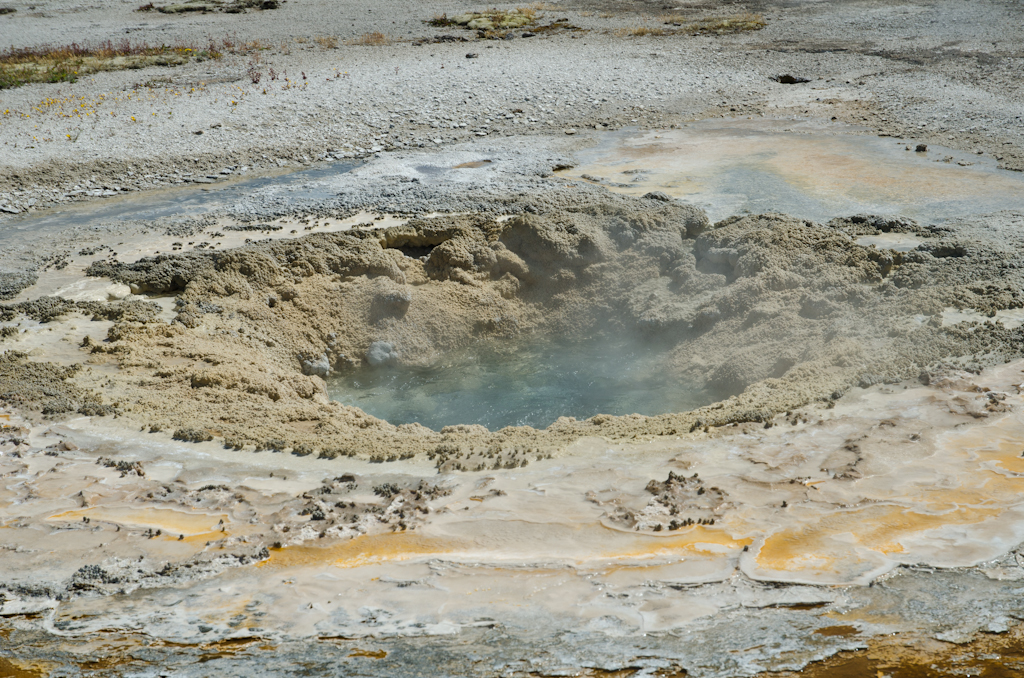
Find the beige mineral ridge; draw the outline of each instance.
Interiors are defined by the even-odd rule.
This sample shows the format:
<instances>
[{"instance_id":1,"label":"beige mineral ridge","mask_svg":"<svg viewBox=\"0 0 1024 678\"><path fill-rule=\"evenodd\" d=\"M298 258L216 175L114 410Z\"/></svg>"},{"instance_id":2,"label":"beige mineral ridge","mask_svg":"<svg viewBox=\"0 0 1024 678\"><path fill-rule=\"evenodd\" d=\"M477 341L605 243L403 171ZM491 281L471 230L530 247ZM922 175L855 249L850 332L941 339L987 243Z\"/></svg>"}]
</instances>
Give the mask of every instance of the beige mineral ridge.
<instances>
[{"instance_id":1,"label":"beige mineral ridge","mask_svg":"<svg viewBox=\"0 0 1024 678\"><path fill-rule=\"evenodd\" d=\"M741 421L769 421L773 415L816 401L830 402L852 385L915 378L929 365L954 356L1008 349L1008 329L992 324L966 328L922 320L953 306L986 310L1011 304L1012 299L976 293L934 273L935 284L919 286L906 283L932 263L856 244L852 236L874 227L839 219L825 228L780 215L737 217L712 226L697 208L655 200L611 197L569 208L499 220L470 216L436 217L386 229L311 235L220 252L161 255L129 264L98 262L88 270L127 284L143 295L179 295L177 314L170 324L154 315L122 314L104 335L84 338L82 352L86 365L117 364L117 372L84 370L69 376L69 386L102 394L103 405L136 424L186 440L220 439L226 446L388 460L426 454L441 467L474 470L494 449L506 452L509 467L558 451L582 436L598 435L611 440L675 434ZM508 341L530 337L583 337L598 335L655 337L669 342L665 367L692 382L708 385L721 401L691 412L648 417L598 415L584 421L562 418L545 430L512 426L492 433L479 426L450 426L437 433L416 424L396 426L328 399L323 374L363 368L373 342L390 343L402 364L424 364L485 339ZM429 249L427 260L402 253L408 247ZM901 229L917 229L912 222L896 222Z\"/></svg>"}]
</instances>

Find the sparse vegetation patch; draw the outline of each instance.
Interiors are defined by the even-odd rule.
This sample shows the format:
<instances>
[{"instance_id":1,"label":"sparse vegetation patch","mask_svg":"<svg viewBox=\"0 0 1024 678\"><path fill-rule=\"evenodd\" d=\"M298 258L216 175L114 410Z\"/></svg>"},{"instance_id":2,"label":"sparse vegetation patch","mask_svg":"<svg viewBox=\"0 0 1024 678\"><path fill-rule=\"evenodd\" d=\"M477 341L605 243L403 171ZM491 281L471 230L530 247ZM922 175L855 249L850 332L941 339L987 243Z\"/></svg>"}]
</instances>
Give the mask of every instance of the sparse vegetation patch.
<instances>
[{"instance_id":1,"label":"sparse vegetation patch","mask_svg":"<svg viewBox=\"0 0 1024 678\"><path fill-rule=\"evenodd\" d=\"M635 37L677 35L681 34L690 35L708 34L717 35L759 30L768 24L762 15L749 13L724 16L713 16L696 19L679 16L664 16L659 20L662 25L652 26L647 24L615 30L614 35L621 37Z\"/></svg>"},{"instance_id":2,"label":"sparse vegetation patch","mask_svg":"<svg viewBox=\"0 0 1024 678\"><path fill-rule=\"evenodd\" d=\"M520 29L528 31L527 37L538 33L559 30L583 30L568 23L568 18L559 18L548 24L542 24L540 11L557 9L539 2L531 5L509 10L494 9L482 12L470 12L450 17L446 14L436 15L425 23L435 27L453 27L477 31L480 37L489 38L505 37L509 31Z\"/></svg>"},{"instance_id":3,"label":"sparse vegetation patch","mask_svg":"<svg viewBox=\"0 0 1024 678\"><path fill-rule=\"evenodd\" d=\"M154 65L165 66L177 66L194 59L220 58L221 52L212 42L205 46L179 44L154 46L125 40L118 43L107 41L96 46L72 44L63 46L46 45L39 47L12 48L0 53L0 89L12 88L31 83L75 82L79 77L102 71L136 69Z\"/></svg>"},{"instance_id":4,"label":"sparse vegetation patch","mask_svg":"<svg viewBox=\"0 0 1024 678\"><path fill-rule=\"evenodd\" d=\"M235 0L231 2L223 2L223 0L188 0L184 2L158 6L150 3L140 6L136 11L156 11L167 14L180 14L194 12L206 13L211 12L234 13L241 13L251 10L267 10L279 8L280 4L279 0Z\"/></svg>"},{"instance_id":5,"label":"sparse vegetation patch","mask_svg":"<svg viewBox=\"0 0 1024 678\"><path fill-rule=\"evenodd\" d=\"M386 35L378 31L367 33L353 40L351 44L365 46L385 46L391 44L391 39Z\"/></svg>"},{"instance_id":6,"label":"sparse vegetation patch","mask_svg":"<svg viewBox=\"0 0 1024 678\"><path fill-rule=\"evenodd\" d=\"M712 16L694 20L679 16L668 16L663 19L663 23L681 29L673 32L679 32L693 34L707 33L712 34L725 34L759 30L768 25L763 15L751 13L742 13L728 16Z\"/></svg>"},{"instance_id":7,"label":"sparse vegetation patch","mask_svg":"<svg viewBox=\"0 0 1024 678\"><path fill-rule=\"evenodd\" d=\"M450 18L446 15L436 16L427 22L432 26L441 27L458 26L473 30L515 29L536 24L537 18L537 10L531 7L523 7L512 10L492 10L484 12L472 12L454 16Z\"/></svg>"}]
</instances>

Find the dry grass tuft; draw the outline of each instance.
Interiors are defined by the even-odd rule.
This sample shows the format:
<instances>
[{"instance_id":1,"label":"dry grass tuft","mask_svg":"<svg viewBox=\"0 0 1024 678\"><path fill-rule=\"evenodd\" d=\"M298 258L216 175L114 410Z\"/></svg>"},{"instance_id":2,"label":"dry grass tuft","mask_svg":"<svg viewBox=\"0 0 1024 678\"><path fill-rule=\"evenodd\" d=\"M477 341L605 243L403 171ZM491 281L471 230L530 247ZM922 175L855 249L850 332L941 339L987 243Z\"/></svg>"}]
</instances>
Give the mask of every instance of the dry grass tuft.
<instances>
[{"instance_id":1,"label":"dry grass tuft","mask_svg":"<svg viewBox=\"0 0 1024 678\"><path fill-rule=\"evenodd\" d=\"M692 20L679 16L671 16L663 17L663 23L675 25L680 27L680 32L695 34L700 33L723 34L759 30L767 26L767 22L761 14L743 13L734 15L722 16L715 16Z\"/></svg>"},{"instance_id":2,"label":"dry grass tuft","mask_svg":"<svg viewBox=\"0 0 1024 678\"><path fill-rule=\"evenodd\" d=\"M336 49L338 46L338 38L334 36L317 36L313 39L322 49Z\"/></svg>"},{"instance_id":3,"label":"dry grass tuft","mask_svg":"<svg viewBox=\"0 0 1024 678\"><path fill-rule=\"evenodd\" d=\"M46 45L37 47L11 48L0 53L0 89L12 88L31 83L75 82L79 77L102 71L137 69L152 65L169 66L181 65L192 59L220 58L225 45L218 45L211 39L207 45L184 44L151 46L146 43L132 43L126 39L117 43L107 41L94 46L73 44L61 46Z\"/></svg>"},{"instance_id":4,"label":"dry grass tuft","mask_svg":"<svg viewBox=\"0 0 1024 678\"><path fill-rule=\"evenodd\" d=\"M392 42L390 38L381 32L371 32L363 35L353 41L351 44L365 46L383 46L390 45Z\"/></svg>"},{"instance_id":5,"label":"dry grass tuft","mask_svg":"<svg viewBox=\"0 0 1024 678\"><path fill-rule=\"evenodd\" d=\"M619 29L614 34L619 37L633 37L656 36L662 36L667 34L667 30L658 27L640 26L636 27Z\"/></svg>"},{"instance_id":6,"label":"dry grass tuft","mask_svg":"<svg viewBox=\"0 0 1024 678\"><path fill-rule=\"evenodd\" d=\"M239 50L242 53L248 53L268 50L272 48L271 44L263 42L258 39L242 43Z\"/></svg>"}]
</instances>

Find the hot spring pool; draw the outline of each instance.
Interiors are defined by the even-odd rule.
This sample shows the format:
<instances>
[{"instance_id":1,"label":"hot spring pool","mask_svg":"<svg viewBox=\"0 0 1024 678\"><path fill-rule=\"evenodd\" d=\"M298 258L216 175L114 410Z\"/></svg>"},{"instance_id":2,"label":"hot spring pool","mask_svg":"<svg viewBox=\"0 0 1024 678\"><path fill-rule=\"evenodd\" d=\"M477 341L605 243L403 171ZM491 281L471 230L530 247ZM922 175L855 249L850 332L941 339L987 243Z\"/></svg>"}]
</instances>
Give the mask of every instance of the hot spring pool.
<instances>
[{"instance_id":1,"label":"hot spring pool","mask_svg":"<svg viewBox=\"0 0 1024 678\"><path fill-rule=\"evenodd\" d=\"M400 365L362 368L352 373L331 378L328 386L331 398L397 425L416 422L434 430L454 424L480 424L494 431L507 426L547 427L561 416L588 418L597 414L627 415L632 413L653 415L690 410L717 400L713 395L666 369L667 356L663 348L628 341L591 338L583 341L534 341L513 345L503 342L491 342L444 357L427 367Z\"/></svg>"}]
</instances>

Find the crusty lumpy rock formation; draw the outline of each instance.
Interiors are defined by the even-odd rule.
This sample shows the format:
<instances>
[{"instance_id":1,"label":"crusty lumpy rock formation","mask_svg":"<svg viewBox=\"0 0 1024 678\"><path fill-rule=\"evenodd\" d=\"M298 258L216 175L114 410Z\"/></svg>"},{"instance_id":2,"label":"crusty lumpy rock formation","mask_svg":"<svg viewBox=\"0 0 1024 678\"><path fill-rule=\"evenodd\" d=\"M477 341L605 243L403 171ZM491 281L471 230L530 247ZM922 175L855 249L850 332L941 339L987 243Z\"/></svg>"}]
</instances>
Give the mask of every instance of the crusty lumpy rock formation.
<instances>
[{"instance_id":1,"label":"crusty lumpy rock formation","mask_svg":"<svg viewBox=\"0 0 1024 678\"><path fill-rule=\"evenodd\" d=\"M104 403L98 395L69 381L82 369L79 365L63 366L46 362L31 362L24 353L10 351L0 354L0 402L45 415L83 414L89 416L111 414L115 407Z\"/></svg>"},{"instance_id":2,"label":"crusty lumpy rock formation","mask_svg":"<svg viewBox=\"0 0 1024 678\"><path fill-rule=\"evenodd\" d=\"M129 284L136 293L177 295L177 315L173 323L124 316L89 351L117 361L123 370L112 379L126 414L187 440L222 439L226 445L389 460L426 454L445 470L519 466L588 434L612 438L684 434L694 429L740 421L767 421L776 412L837 397L851 386L916 377L929 365L955 356L982 356L993 361L1017 352L1019 332L994 323L942 326L940 314L948 306L989 311L1022 306L1019 282L1000 268L1007 255L983 243L969 253L943 230L922 228L909 221L858 217L819 224L773 214L732 218L711 226L701 211L679 203L612 196L504 219L469 214L416 220L396 228L310 235L293 240L252 244L235 250L160 256L130 264L96 262L89 271ZM482 340L507 341L534 335L631 337L665 346L665 368L703 385L722 401L693 412L652 417L599 415L583 422L564 417L543 432L524 427L491 432L478 426L450 426L437 433L415 424L395 426L328 399L324 379L332 373L384 364L425 364ZM856 244L855 236L891 231L914 231L925 243L912 252L885 251Z\"/></svg>"}]
</instances>

